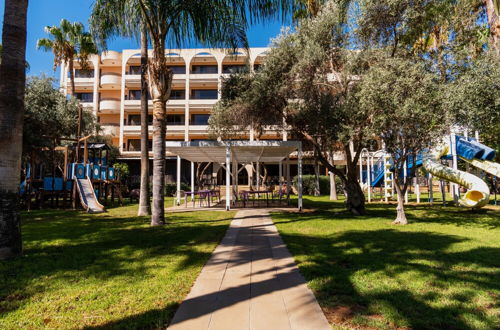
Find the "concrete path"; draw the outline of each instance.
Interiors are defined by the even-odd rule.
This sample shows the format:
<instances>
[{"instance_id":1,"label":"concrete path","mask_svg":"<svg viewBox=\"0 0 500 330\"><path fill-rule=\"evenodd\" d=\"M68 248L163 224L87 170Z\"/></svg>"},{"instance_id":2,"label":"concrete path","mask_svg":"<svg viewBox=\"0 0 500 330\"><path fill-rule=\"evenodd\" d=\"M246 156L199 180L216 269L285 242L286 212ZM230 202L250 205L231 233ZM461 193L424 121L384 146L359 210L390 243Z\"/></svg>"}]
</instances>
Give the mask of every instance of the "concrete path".
<instances>
[{"instance_id":1,"label":"concrete path","mask_svg":"<svg viewBox=\"0 0 500 330\"><path fill-rule=\"evenodd\" d=\"M331 329L313 294L308 288L304 279L300 274L292 256L287 249L272 222L266 209L250 209L238 211L224 238L200 273L190 292L177 311L169 328L173 330L187 329L191 330L206 329L228 329L232 330L245 329L257 330L262 329Z\"/></svg>"}]
</instances>

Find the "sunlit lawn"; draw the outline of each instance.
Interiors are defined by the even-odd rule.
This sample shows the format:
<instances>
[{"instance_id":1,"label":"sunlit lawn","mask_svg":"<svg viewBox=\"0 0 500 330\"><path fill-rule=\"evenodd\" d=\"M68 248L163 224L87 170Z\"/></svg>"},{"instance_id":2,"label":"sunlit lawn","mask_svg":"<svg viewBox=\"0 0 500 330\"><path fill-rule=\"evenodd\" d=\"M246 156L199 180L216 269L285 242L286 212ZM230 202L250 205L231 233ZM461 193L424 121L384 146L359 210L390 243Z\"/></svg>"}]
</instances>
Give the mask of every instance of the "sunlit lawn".
<instances>
[{"instance_id":1,"label":"sunlit lawn","mask_svg":"<svg viewBox=\"0 0 500 330\"><path fill-rule=\"evenodd\" d=\"M369 216L356 218L343 211L343 201L331 202L325 197L306 197L305 208L317 208L316 212L300 214L294 213L275 213L273 218L283 238L299 265L301 273L305 276L330 322L337 328L366 328L463 329L467 328L486 329L500 328L500 208L491 206L489 210L472 211L453 207L431 206L424 204L407 208L410 224L406 226L395 226L390 223L395 217L395 205L373 204L368 206Z\"/></svg>"},{"instance_id":2,"label":"sunlit lawn","mask_svg":"<svg viewBox=\"0 0 500 330\"><path fill-rule=\"evenodd\" d=\"M150 228L148 219L136 217L137 204L109 209L107 213L96 215L88 215L83 212L56 210L33 211L23 215L24 256L14 261L0 262L0 329L41 328L153 328L166 326L178 305L189 291L190 287L213 250L223 236L235 212L192 212L168 215L168 224L161 228ZM171 206L172 200L166 201L166 207Z\"/></svg>"}]
</instances>

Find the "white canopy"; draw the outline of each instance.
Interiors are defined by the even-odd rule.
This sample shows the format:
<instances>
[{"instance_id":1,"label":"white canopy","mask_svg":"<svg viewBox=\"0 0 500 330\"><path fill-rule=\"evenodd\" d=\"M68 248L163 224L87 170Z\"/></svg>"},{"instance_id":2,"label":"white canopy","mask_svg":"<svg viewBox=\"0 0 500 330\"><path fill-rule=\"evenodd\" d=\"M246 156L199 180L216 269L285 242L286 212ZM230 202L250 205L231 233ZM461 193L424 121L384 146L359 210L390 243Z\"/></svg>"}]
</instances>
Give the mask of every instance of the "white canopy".
<instances>
[{"instance_id":1,"label":"white canopy","mask_svg":"<svg viewBox=\"0 0 500 330\"><path fill-rule=\"evenodd\" d=\"M298 150L301 145L301 141L194 141L190 142L166 141L166 147L167 151L189 161L196 162L215 162L221 164L226 163L226 148L229 148L233 161L243 164L252 162L273 163L277 163L283 160L293 152Z\"/></svg>"},{"instance_id":2,"label":"white canopy","mask_svg":"<svg viewBox=\"0 0 500 330\"><path fill-rule=\"evenodd\" d=\"M181 169L180 162L181 158L191 161L191 186L194 191L194 162L212 162L222 164L226 170L226 209L229 210L231 205L231 200L237 198L237 164L247 164L252 162L261 163L279 163L280 177L281 179L281 161L288 157L293 152L297 151L298 165L298 181L297 185L298 195L298 208L302 211L302 145L300 141L193 141L189 142L175 141L166 141L166 150L171 153L177 155L177 204L180 205L180 185ZM231 194L231 182L230 177L234 175L236 179L231 181L236 182L236 194Z\"/></svg>"}]
</instances>

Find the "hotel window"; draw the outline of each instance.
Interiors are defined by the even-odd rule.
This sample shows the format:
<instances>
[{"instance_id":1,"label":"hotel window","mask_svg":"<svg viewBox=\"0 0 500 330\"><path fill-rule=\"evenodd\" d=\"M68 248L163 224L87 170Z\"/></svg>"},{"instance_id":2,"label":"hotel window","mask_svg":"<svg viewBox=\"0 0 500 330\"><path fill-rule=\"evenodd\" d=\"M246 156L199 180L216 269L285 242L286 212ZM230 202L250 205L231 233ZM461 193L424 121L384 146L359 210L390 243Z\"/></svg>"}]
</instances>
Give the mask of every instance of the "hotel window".
<instances>
[{"instance_id":1,"label":"hotel window","mask_svg":"<svg viewBox=\"0 0 500 330\"><path fill-rule=\"evenodd\" d=\"M186 116L178 114L180 115L167 115L166 118L166 124L169 125L174 125L176 126L185 124L185 117Z\"/></svg>"},{"instance_id":2,"label":"hotel window","mask_svg":"<svg viewBox=\"0 0 500 330\"><path fill-rule=\"evenodd\" d=\"M172 70L173 74L185 74L186 72L186 67L184 66L170 66L168 67Z\"/></svg>"},{"instance_id":3,"label":"hotel window","mask_svg":"<svg viewBox=\"0 0 500 330\"><path fill-rule=\"evenodd\" d=\"M217 65L193 65L191 69L191 73L194 74L217 74L218 72L218 70Z\"/></svg>"},{"instance_id":4,"label":"hotel window","mask_svg":"<svg viewBox=\"0 0 500 330\"><path fill-rule=\"evenodd\" d=\"M141 115L129 115L128 118L128 125L141 125ZM152 115L148 115L148 125L152 125L153 117Z\"/></svg>"},{"instance_id":5,"label":"hotel window","mask_svg":"<svg viewBox=\"0 0 500 330\"><path fill-rule=\"evenodd\" d=\"M141 140L139 139L129 139L127 142L127 150L130 151L140 151L141 149ZM148 140L148 150L151 151L152 149L152 140Z\"/></svg>"},{"instance_id":6,"label":"hotel window","mask_svg":"<svg viewBox=\"0 0 500 330\"><path fill-rule=\"evenodd\" d=\"M127 96L126 95L126 100L140 100L141 98L141 90L129 90L129 92ZM151 100L151 97L148 91L148 100Z\"/></svg>"},{"instance_id":7,"label":"hotel window","mask_svg":"<svg viewBox=\"0 0 500 330\"><path fill-rule=\"evenodd\" d=\"M185 90L172 90L170 95L170 99L177 99L175 100L181 99L185 99Z\"/></svg>"},{"instance_id":8,"label":"hotel window","mask_svg":"<svg viewBox=\"0 0 500 330\"><path fill-rule=\"evenodd\" d=\"M94 70L92 69L75 69L75 78L93 78L94 76Z\"/></svg>"},{"instance_id":9,"label":"hotel window","mask_svg":"<svg viewBox=\"0 0 500 330\"><path fill-rule=\"evenodd\" d=\"M208 120L210 116L209 114L192 114L190 124L193 125L208 125Z\"/></svg>"},{"instance_id":10,"label":"hotel window","mask_svg":"<svg viewBox=\"0 0 500 330\"><path fill-rule=\"evenodd\" d=\"M191 99L217 99L218 97L218 93L217 89L200 89L196 90L192 90L191 93Z\"/></svg>"},{"instance_id":11,"label":"hotel window","mask_svg":"<svg viewBox=\"0 0 500 330\"><path fill-rule=\"evenodd\" d=\"M93 93L77 93L76 92L75 97L82 102L93 102Z\"/></svg>"},{"instance_id":12,"label":"hotel window","mask_svg":"<svg viewBox=\"0 0 500 330\"><path fill-rule=\"evenodd\" d=\"M227 74L240 73L248 72L248 67L245 65L223 65L223 73Z\"/></svg>"},{"instance_id":13,"label":"hotel window","mask_svg":"<svg viewBox=\"0 0 500 330\"><path fill-rule=\"evenodd\" d=\"M131 75L140 75L141 73L141 66L130 66L129 69L128 74Z\"/></svg>"}]
</instances>

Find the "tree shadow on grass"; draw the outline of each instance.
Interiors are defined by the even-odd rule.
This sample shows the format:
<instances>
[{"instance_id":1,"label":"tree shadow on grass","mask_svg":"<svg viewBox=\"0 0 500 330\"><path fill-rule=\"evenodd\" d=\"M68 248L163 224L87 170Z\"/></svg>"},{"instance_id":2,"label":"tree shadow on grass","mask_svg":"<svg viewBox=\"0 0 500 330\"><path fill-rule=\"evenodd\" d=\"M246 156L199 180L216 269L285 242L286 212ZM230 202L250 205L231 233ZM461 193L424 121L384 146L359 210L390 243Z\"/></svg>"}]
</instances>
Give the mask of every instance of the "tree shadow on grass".
<instances>
[{"instance_id":1,"label":"tree shadow on grass","mask_svg":"<svg viewBox=\"0 0 500 330\"><path fill-rule=\"evenodd\" d=\"M209 244L216 245L222 238L227 228L225 223L230 217L220 215L212 219L206 214L199 214L205 220L193 221L194 215L176 215L176 221L161 228L150 228L148 219L135 217L115 217L111 214L103 214L98 216L72 211L46 210L25 219L23 231L25 242L24 255L18 259L0 262L0 313L5 314L15 310L30 302L32 296L51 290L49 281L55 280L66 282L69 287L73 282L91 278L105 282L119 276L149 276L159 267L163 267L159 260L176 260L174 272L178 269L184 270L195 267L201 267L211 255L211 251L207 251L200 248ZM150 313L157 315L164 314L165 310ZM166 310L171 315L170 309L175 307L169 306ZM154 319L148 316L144 319Z\"/></svg>"},{"instance_id":2,"label":"tree shadow on grass","mask_svg":"<svg viewBox=\"0 0 500 330\"><path fill-rule=\"evenodd\" d=\"M418 329L466 329L471 327L466 319L474 319L486 328L495 328L494 317L474 305L473 301L479 299L484 292L494 292L500 289L497 270L500 265L500 248L474 248L467 251L449 252L449 247L456 243L465 242L463 238L450 235L441 235L429 232L405 232L388 229L387 230L349 231L327 237L297 234L281 234L288 247L298 260L305 260L299 266L301 272L309 282L317 297L332 322L350 322L356 319L357 325L373 326L372 318L381 318L387 327L402 326ZM422 286L418 290L411 286L415 284L414 279ZM344 316L339 316L339 310L344 310Z\"/></svg>"}]
</instances>

